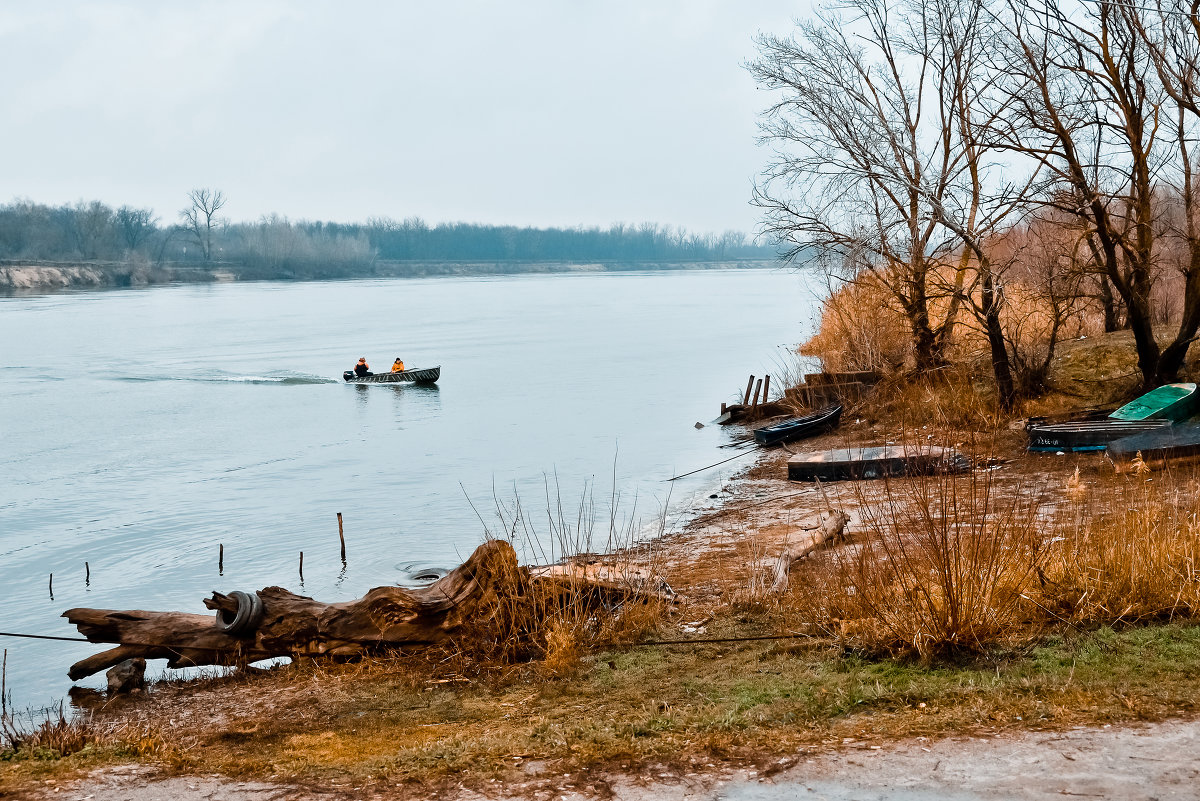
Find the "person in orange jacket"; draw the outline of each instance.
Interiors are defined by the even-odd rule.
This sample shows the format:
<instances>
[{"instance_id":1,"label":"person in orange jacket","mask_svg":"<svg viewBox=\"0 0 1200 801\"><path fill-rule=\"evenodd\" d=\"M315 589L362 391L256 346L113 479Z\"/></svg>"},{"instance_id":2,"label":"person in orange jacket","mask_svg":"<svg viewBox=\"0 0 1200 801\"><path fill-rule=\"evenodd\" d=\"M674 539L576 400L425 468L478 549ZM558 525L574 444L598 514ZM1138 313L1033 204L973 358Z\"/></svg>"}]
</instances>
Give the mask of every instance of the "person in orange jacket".
<instances>
[{"instance_id":1,"label":"person in orange jacket","mask_svg":"<svg viewBox=\"0 0 1200 801\"><path fill-rule=\"evenodd\" d=\"M392 373L397 373L405 371L405 366L402 360L398 356L390 369Z\"/></svg>"}]
</instances>

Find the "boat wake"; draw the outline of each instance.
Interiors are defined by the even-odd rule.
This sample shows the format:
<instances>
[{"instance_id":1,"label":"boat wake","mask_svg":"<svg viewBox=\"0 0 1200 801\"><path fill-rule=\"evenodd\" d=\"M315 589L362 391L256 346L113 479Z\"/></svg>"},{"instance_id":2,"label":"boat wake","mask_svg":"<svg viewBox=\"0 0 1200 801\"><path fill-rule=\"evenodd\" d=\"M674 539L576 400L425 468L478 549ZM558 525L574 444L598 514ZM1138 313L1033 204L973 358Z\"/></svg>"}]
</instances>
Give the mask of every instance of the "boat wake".
<instances>
[{"instance_id":1,"label":"boat wake","mask_svg":"<svg viewBox=\"0 0 1200 801\"><path fill-rule=\"evenodd\" d=\"M241 375L225 373L202 375L164 375L126 376L116 377L118 381L139 382L174 381L209 383L264 384L283 385L341 384L341 380L320 376L282 371L258 375Z\"/></svg>"}]
</instances>

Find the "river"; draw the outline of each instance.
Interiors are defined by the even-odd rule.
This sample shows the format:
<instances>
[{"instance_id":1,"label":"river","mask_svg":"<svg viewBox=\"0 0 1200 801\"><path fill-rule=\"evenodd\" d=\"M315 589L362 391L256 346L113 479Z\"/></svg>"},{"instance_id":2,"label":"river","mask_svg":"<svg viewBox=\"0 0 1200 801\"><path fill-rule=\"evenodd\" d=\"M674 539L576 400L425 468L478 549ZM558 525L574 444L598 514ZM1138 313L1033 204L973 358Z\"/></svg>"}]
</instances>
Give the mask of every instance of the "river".
<instances>
[{"instance_id":1,"label":"river","mask_svg":"<svg viewBox=\"0 0 1200 801\"><path fill-rule=\"evenodd\" d=\"M213 590L251 590L275 584L327 601L353 599L372 586L405 581L415 566L454 567L498 524L497 501L511 508L518 497L534 528L521 557L538 562L556 548L547 530L547 498L574 525L582 499L591 497L597 521L593 548L607 546L610 498L615 488L620 532L653 528L662 515L673 526L745 462L743 458L670 484L664 479L727 458L728 432L708 424L744 387L748 374L778 373L812 325L817 301L800 274L785 270L719 270L175 286L0 298L0 631L73 636L61 613L75 606L205 611L200 600ZM68 666L101 646L1 637L11 702L18 708L46 706L66 694ZM381 372L399 355L410 367L443 366L438 386L352 386L339 377L361 355ZM348 561L340 560L336 512L344 513ZM103 674L83 684L102 687Z\"/></svg>"}]
</instances>

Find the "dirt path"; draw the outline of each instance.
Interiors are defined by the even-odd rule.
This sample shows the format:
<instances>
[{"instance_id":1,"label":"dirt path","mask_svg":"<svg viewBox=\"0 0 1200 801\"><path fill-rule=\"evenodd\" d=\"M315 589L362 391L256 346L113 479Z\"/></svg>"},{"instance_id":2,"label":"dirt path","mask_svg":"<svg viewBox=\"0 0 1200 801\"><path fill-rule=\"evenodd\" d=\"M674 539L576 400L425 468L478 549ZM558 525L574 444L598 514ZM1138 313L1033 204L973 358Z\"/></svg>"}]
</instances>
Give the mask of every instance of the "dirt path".
<instances>
[{"instance_id":1,"label":"dirt path","mask_svg":"<svg viewBox=\"0 0 1200 801\"><path fill-rule=\"evenodd\" d=\"M1200 799L1200 719L1125 728L1077 729L1065 732L1034 732L985 738L956 738L939 741L911 740L883 747L849 744L836 752L790 757L768 774L749 770L684 775L652 769L640 776L613 776L582 791L568 779L547 783L543 778L501 788L486 795L463 791L457 801L536 799L651 801L668 798L701 801L783 801L797 798L825 801L975 801L990 799L1038 800L1072 798L1119 799L1123 801L1163 801L1167 799ZM24 798L90 801L277 801L329 801L352 798L387 799L388 793L349 786L312 787L256 782L237 782L215 777L154 778L152 769L131 766L97 772L85 779L46 785Z\"/></svg>"}]
</instances>

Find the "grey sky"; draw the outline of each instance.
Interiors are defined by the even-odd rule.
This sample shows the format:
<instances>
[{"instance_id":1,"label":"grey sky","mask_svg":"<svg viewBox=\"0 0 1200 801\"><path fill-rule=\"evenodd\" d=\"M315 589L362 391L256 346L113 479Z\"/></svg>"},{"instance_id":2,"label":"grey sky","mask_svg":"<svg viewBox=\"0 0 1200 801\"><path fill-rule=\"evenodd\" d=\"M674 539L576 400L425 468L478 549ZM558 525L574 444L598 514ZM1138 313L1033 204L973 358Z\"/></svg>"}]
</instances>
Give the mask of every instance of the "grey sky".
<instances>
[{"instance_id":1,"label":"grey sky","mask_svg":"<svg viewBox=\"0 0 1200 801\"><path fill-rule=\"evenodd\" d=\"M55 204L85 199L152 207L166 220L173 220L189 188L219 187L229 195L228 217L245 221L273 211L294 218L352 221L381 216L541 225L653 221L709 231L754 229L755 215L748 203L752 179L767 156L754 142L757 114L767 102L741 64L755 55L751 37L758 31L786 32L808 0L557 2L8 2L0 6L0 160L0 201L20 197Z\"/></svg>"}]
</instances>

